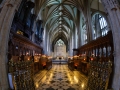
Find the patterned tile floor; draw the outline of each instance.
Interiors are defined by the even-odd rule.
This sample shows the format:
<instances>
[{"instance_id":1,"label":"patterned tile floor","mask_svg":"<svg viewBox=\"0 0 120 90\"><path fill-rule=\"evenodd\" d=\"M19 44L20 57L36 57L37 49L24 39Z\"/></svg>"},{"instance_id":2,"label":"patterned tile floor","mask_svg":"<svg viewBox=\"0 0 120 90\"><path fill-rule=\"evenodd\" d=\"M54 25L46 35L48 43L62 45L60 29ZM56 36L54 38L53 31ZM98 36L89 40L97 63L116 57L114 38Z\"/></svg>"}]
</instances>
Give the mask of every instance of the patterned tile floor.
<instances>
[{"instance_id":1,"label":"patterned tile floor","mask_svg":"<svg viewBox=\"0 0 120 90\"><path fill-rule=\"evenodd\" d=\"M55 64L57 65L53 65L52 69L48 70L50 71L44 70L35 75L34 79L36 88L36 90L87 90L85 89L86 87L87 81L87 77L82 74L81 73L77 71L73 71L69 70L67 65L59 65Z\"/></svg>"}]
</instances>

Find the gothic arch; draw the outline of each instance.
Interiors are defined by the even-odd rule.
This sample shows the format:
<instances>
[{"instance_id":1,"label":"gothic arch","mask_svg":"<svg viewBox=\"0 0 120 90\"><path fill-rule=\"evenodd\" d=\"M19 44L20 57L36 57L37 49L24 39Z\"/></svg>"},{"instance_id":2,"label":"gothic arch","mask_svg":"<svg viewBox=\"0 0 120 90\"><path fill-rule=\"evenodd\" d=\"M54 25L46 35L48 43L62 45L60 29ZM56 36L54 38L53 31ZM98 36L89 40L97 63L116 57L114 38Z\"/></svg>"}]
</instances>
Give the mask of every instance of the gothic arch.
<instances>
[{"instance_id":1,"label":"gothic arch","mask_svg":"<svg viewBox=\"0 0 120 90\"><path fill-rule=\"evenodd\" d=\"M3 7L0 14L1 19L0 20L0 36L3 38L0 38L0 42L4 42L2 43L0 43L0 48L2 52L2 54L0 51L0 57L2 58L1 60L0 67L1 65L0 73L4 74L2 75L0 75L0 79L1 77L4 83L1 83L2 87L3 90L6 90L8 87L7 77L6 68L6 53L8 46L7 47L8 42L8 38L10 29L14 14L15 14L16 8L17 10L20 4L21 0L7 0L5 5ZM114 73L115 71L113 82L113 88L116 90L118 90L120 88L119 84L120 80L119 67L120 69L120 59L119 61L120 55L119 56L120 49L120 45L119 41L120 37L119 33L120 34L119 28L120 22L119 24L120 20L120 17L119 19L120 12L118 2L115 0L101 0L106 10L106 14L107 12L108 14L107 18L108 16L110 23L111 21L110 25L112 30L114 43L114 48L115 50L113 56L114 54L115 59L114 66L115 64L115 69ZM72 2L75 4L73 5L78 6L76 5L78 1L79 0L76 0ZM83 11L83 8L81 8L82 9ZM6 35L3 34L5 33ZM82 7L82 5L80 6ZM80 9L79 7L78 9ZM2 82L1 80L0 82ZM71 5L71 2L70 3ZM2 72L3 71L5 72Z\"/></svg>"}]
</instances>

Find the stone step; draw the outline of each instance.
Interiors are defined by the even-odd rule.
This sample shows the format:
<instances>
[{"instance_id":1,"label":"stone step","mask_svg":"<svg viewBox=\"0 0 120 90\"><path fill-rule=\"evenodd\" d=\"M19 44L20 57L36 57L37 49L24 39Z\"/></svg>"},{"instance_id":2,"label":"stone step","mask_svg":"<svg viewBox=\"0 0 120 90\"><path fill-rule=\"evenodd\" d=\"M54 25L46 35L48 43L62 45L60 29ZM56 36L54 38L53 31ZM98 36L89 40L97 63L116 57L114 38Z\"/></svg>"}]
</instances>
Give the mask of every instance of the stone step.
<instances>
[{"instance_id":1,"label":"stone step","mask_svg":"<svg viewBox=\"0 0 120 90\"><path fill-rule=\"evenodd\" d=\"M52 60L52 63L56 63L59 64L57 63L61 64L60 63L64 64L62 63L67 63L67 60Z\"/></svg>"}]
</instances>

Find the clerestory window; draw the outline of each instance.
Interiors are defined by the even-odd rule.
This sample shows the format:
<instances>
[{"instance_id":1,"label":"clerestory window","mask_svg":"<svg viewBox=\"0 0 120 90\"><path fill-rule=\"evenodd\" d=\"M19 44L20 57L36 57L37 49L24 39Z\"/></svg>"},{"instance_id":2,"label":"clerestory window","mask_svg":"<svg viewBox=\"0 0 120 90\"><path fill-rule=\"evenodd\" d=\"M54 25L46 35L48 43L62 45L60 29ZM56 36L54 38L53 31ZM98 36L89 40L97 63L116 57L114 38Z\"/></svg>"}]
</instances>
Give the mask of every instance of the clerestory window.
<instances>
[{"instance_id":1,"label":"clerestory window","mask_svg":"<svg viewBox=\"0 0 120 90\"><path fill-rule=\"evenodd\" d=\"M98 38L98 37L107 35L108 31L108 25L106 20L103 16L98 13L94 15L93 14L92 21L92 26L94 35L94 39Z\"/></svg>"}]
</instances>

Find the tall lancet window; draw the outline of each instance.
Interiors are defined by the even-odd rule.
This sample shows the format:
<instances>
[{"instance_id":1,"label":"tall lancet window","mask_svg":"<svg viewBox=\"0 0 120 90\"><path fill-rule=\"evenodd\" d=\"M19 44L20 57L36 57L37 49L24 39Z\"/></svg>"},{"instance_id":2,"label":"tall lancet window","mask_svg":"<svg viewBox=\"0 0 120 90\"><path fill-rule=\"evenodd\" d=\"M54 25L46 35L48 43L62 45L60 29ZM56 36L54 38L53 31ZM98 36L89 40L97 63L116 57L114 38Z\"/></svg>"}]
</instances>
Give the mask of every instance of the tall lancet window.
<instances>
[{"instance_id":1,"label":"tall lancet window","mask_svg":"<svg viewBox=\"0 0 120 90\"><path fill-rule=\"evenodd\" d=\"M94 35L94 39L98 38L98 37L107 35L108 31L108 25L106 20L103 16L98 13L97 13L93 15L92 20L92 26Z\"/></svg>"}]
</instances>

